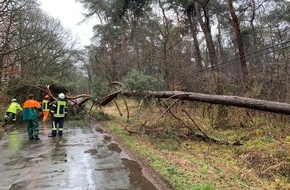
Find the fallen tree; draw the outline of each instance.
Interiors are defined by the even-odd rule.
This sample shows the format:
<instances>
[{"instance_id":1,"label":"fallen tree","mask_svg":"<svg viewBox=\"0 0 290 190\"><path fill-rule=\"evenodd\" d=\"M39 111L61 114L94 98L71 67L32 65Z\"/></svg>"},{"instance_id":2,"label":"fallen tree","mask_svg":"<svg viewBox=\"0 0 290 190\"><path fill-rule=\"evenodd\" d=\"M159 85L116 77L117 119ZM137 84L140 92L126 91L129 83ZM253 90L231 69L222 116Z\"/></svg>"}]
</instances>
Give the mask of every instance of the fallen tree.
<instances>
[{"instance_id":1,"label":"fallen tree","mask_svg":"<svg viewBox=\"0 0 290 190\"><path fill-rule=\"evenodd\" d=\"M69 90L66 94L67 98L68 99L73 101L80 98L85 100L77 103L78 107L82 107L83 104L90 100L94 101L93 106L104 106L118 97L119 94L126 96L132 97L139 96L163 99L163 98L168 99L173 99L202 102L213 104L220 104L230 106L240 107L276 113L290 115L290 104L286 103L264 100L256 99L236 96L214 95L180 91L146 91L142 94L134 92L123 91L123 85L118 82L113 82L108 85L118 85L122 87L115 92L114 92L97 100L92 100L92 96L87 94L83 94L74 96L70 95ZM54 99L56 98L53 95L50 90L50 86L48 84L46 87L38 88L44 91L48 94Z\"/></svg>"},{"instance_id":2,"label":"fallen tree","mask_svg":"<svg viewBox=\"0 0 290 190\"><path fill-rule=\"evenodd\" d=\"M165 99L163 102L167 108L165 112L164 112L158 120L163 117L164 117L166 113L170 113L173 117L182 122L186 128L190 131L191 136L202 138L205 141L223 144L242 145L239 141L232 143L223 140L208 136L202 129L178 102L181 100L202 102L206 103L215 104L220 104L225 105L252 109L276 113L290 115L290 104L272 101L249 98L235 96L215 95L196 93L192 92L176 91L148 91L141 93L124 91L122 83L114 82L109 85L117 85L122 86L114 92L101 98L97 99L92 99L92 96L85 94L75 96L71 96L70 93L67 93L67 99L71 101L73 106L79 109L84 109L84 104L90 100L93 102L90 111L95 106L102 107L113 101L117 107L120 114L122 115L116 102L115 99L119 97L119 95L123 96L132 97L140 97L161 99ZM194 127L186 124L182 119L177 117L171 110L172 107L177 105L181 109L192 122ZM127 127L123 128L131 134L133 133L142 134L138 131L133 131ZM165 101L175 99L176 101L170 106L166 105ZM45 90L49 95L53 96L48 85ZM129 110L125 100L127 115L127 121L129 121ZM80 98L83 101L75 101ZM142 126L145 127L147 120ZM144 131L148 132L148 128Z\"/></svg>"},{"instance_id":3,"label":"fallen tree","mask_svg":"<svg viewBox=\"0 0 290 190\"><path fill-rule=\"evenodd\" d=\"M247 108L264 111L282 114L289 115L290 115L290 104L286 103L277 102L257 99L241 97L236 96L214 95L197 93L180 91L146 91L146 93L147 97L158 98L175 99L191 101L195 101L213 104L221 104L231 106ZM123 92L122 94L126 96L134 96L135 92Z\"/></svg>"}]
</instances>

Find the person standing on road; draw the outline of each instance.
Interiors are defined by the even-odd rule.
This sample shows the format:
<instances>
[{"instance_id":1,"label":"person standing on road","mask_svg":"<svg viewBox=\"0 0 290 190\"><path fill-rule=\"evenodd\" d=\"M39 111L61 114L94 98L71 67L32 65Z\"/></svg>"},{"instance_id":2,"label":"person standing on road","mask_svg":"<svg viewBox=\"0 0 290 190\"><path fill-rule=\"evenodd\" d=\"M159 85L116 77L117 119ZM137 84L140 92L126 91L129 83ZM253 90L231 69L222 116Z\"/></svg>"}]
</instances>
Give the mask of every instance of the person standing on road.
<instances>
[{"instance_id":1,"label":"person standing on road","mask_svg":"<svg viewBox=\"0 0 290 190\"><path fill-rule=\"evenodd\" d=\"M57 100L53 102L52 103L50 111L52 118L52 134L48 137L55 137L57 134L58 131L58 135L61 136L63 135L63 131L64 121L67 114L67 103L65 100L65 95L62 93L60 93Z\"/></svg>"},{"instance_id":2,"label":"person standing on road","mask_svg":"<svg viewBox=\"0 0 290 190\"><path fill-rule=\"evenodd\" d=\"M49 95L45 95L43 100L42 101L42 109L43 117L42 122L45 123L46 123L46 121L48 117L50 110L50 105L51 107L50 103L51 104L50 100L50 96Z\"/></svg>"},{"instance_id":3,"label":"person standing on road","mask_svg":"<svg viewBox=\"0 0 290 190\"><path fill-rule=\"evenodd\" d=\"M23 120L27 122L27 130L29 138L29 140L33 140L33 139L37 140L41 139L38 137L39 133L38 114L37 110L41 112L41 104L37 101L35 99L33 94L30 94L27 101L24 102L23 109Z\"/></svg>"},{"instance_id":4,"label":"person standing on road","mask_svg":"<svg viewBox=\"0 0 290 190\"><path fill-rule=\"evenodd\" d=\"M14 125L16 121L16 115L18 110L21 111L23 110L19 103L18 104L16 99L12 99L10 106L9 106L5 115L5 123L9 122L8 121L9 116L11 113L12 117L12 121Z\"/></svg>"}]
</instances>

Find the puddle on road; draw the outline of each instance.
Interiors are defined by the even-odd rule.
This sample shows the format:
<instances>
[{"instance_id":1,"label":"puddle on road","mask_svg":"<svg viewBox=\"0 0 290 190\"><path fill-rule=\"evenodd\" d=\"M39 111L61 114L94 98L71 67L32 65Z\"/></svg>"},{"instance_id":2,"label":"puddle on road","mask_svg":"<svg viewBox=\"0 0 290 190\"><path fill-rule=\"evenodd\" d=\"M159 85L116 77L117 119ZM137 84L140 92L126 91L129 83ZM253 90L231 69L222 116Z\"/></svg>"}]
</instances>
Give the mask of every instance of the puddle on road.
<instances>
[{"instance_id":1,"label":"puddle on road","mask_svg":"<svg viewBox=\"0 0 290 190\"><path fill-rule=\"evenodd\" d=\"M109 152L103 152L96 155L96 159L100 159L98 160L108 158L113 155L113 153L108 151Z\"/></svg>"},{"instance_id":2,"label":"puddle on road","mask_svg":"<svg viewBox=\"0 0 290 190\"><path fill-rule=\"evenodd\" d=\"M19 159L16 159L12 160L3 164L6 166L13 166L17 164L21 164L20 163ZM27 162L29 160L25 159L27 160L23 160L21 163ZM24 165L20 168L24 168L26 166Z\"/></svg>"},{"instance_id":3,"label":"puddle on road","mask_svg":"<svg viewBox=\"0 0 290 190\"><path fill-rule=\"evenodd\" d=\"M16 155L15 157L11 157L9 162L4 163L4 166L14 166L13 169L16 169L15 167L17 164L17 169L19 169L25 168L28 164L29 162L34 164L42 161L47 158L43 155L39 155L36 157L24 157L20 155Z\"/></svg>"},{"instance_id":4,"label":"puddle on road","mask_svg":"<svg viewBox=\"0 0 290 190\"><path fill-rule=\"evenodd\" d=\"M142 168L138 162L124 158L122 160L123 165L127 168L129 169L129 173L130 183L132 187L132 189L157 190L159 190L143 175L142 170Z\"/></svg>"},{"instance_id":5,"label":"puddle on road","mask_svg":"<svg viewBox=\"0 0 290 190\"><path fill-rule=\"evenodd\" d=\"M21 181L12 185L9 190L17 190L26 189L27 186L28 188L28 185L32 182L27 180L25 181Z\"/></svg>"},{"instance_id":6,"label":"puddle on road","mask_svg":"<svg viewBox=\"0 0 290 190\"><path fill-rule=\"evenodd\" d=\"M52 154L52 159L54 162L54 164L58 164L60 162L67 162L67 157L66 150L64 148L56 147L56 148L51 151L53 151Z\"/></svg>"},{"instance_id":7,"label":"puddle on road","mask_svg":"<svg viewBox=\"0 0 290 190\"><path fill-rule=\"evenodd\" d=\"M95 149L91 149L86 151L83 153L87 153L93 156L94 155L95 155L99 152Z\"/></svg>"},{"instance_id":8,"label":"puddle on road","mask_svg":"<svg viewBox=\"0 0 290 190\"><path fill-rule=\"evenodd\" d=\"M104 130L98 127L95 127L95 131L101 133L105 132L104 131Z\"/></svg>"},{"instance_id":9,"label":"puddle on road","mask_svg":"<svg viewBox=\"0 0 290 190\"><path fill-rule=\"evenodd\" d=\"M111 141L111 137L106 135L104 136L104 140L105 140L109 142Z\"/></svg>"},{"instance_id":10,"label":"puddle on road","mask_svg":"<svg viewBox=\"0 0 290 190\"><path fill-rule=\"evenodd\" d=\"M120 153L122 152L122 149L120 148L119 147L116 143L112 143L108 145L108 149L112 151L114 151Z\"/></svg>"},{"instance_id":11,"label":"puddle on road","mask_svg":"<svg viewBox=\"0 0 290 190\"><path fill-rule=\"evenodd\" d=\"M111 137L106 135L103 137L102 143L103 141L103 144L106 144L111 142Z\"/></svg>"}]
</instances>

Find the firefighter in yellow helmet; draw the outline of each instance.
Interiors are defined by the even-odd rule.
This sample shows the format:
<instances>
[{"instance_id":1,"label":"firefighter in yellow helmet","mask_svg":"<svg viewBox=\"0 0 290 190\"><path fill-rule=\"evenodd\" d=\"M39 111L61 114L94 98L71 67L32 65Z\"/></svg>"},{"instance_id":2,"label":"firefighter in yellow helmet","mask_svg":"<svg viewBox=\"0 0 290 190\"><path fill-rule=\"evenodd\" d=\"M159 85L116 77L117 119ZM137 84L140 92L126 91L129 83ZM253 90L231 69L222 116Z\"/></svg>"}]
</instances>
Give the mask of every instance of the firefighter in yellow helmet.
<instances>
[{"instance_id":1,"label":"firefighter in yellow helmet","mask_svg":"<svg viewBox=\"0 0 290 190\"><path fill-rule=\"evenodd\" d=\"M52 103L50 111L52 119L52 134L48 137L55 137L57 134L57 132L59 136L63 136L63 131L64 121L67 114L67 103L65 99L65 95L62 93L60 93L57 100L53 102Z\"/></svg>"},{"instance_id":2,"label":"firefighter in yellow helmet","mask_svg":"<svg viewBox=\"0 0 290 190\"><path fill-rule=\"evenodd\" d=\"M5 122L6 124L8 122L8 118L11 113L12 117L12 119L13 125L16 121L16 115L18 111L22 111L23 110L19 103L18 104L16 99L12 99L11 104L9 106L5 115Z\"/></svg>"},{"instance_id":3,"label":"firefighter in yellow helmet","mask_svg":"<svg viewBox=\"0 0 290 190\"><path fill-rule=\"evenodd\" d=\"M42 104L42 109L43 117L42 122L45 123L48 117L50 110L51 103L50 98L50 96L49 95L45 95L43 101L42 99L42 103L41 106Z\"/></svg>"}]
</instances>

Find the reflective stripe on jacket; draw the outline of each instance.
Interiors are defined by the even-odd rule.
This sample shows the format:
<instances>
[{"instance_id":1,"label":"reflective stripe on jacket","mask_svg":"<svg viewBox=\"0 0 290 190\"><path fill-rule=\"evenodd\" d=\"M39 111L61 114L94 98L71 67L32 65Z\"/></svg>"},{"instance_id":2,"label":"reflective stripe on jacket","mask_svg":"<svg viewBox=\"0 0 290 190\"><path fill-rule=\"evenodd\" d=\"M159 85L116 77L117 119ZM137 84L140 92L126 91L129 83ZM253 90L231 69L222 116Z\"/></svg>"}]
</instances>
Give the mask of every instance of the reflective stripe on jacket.
<instances>
[{"instance_id":1,"label":"reflective stripe on jacket","mask_svg":"<svg viewBox=\"0 0 290 190\"><path fill-rule=\"evenodd\" d=\"M7 112L10 112L16 114L16 113L18 110L22 111L23 110L20 105L21 104L15 103L17 102L12 102L9 107L8 106Z\"/></svg>"},{"instance_id":2,"label":"reflective stripe on jacket","mask_svg":"<svg viewBox=\"0 0 290 190\"><path fill-rule=\"evenodd\" d=\"M53 101L51 108L50 112L51 112L53 117L61 118L66 116L65 115L67 114L67 102L63 100L58 100L54 102Z\"/></svg>"},{"instance_id":3,"label":"reflective stripe on jacket","mask_svg":"<svg viewBox=\"0 0 290 190\"><path fill-rule=\"evenodd\" d=\"M42 101L42 111L50 111L49 104L49 100L45 99Z\"/></svg>"},{"instance_id":4,"label":"reflective stripe on jacket","mask_svg":"<svg viewBox=\"0 0 290 190\"><path fill-rule=\"evenodd\" d=\"M32 99L28 100L24 103L23 108L23 119L24 121L28 120L32 120L36 119L38 115L35 109L41 109L41 106L39 102L35 100L30 100Z\"/></svg>"}]
</instances>

